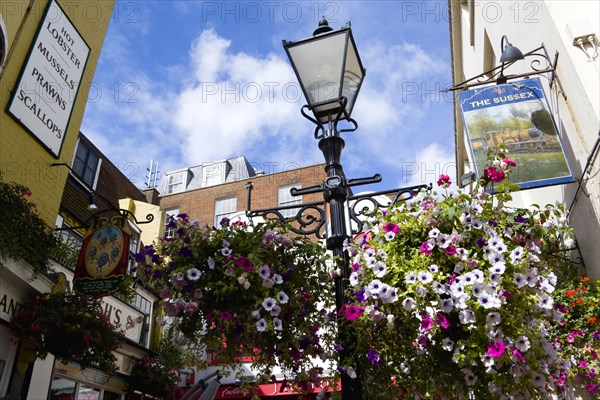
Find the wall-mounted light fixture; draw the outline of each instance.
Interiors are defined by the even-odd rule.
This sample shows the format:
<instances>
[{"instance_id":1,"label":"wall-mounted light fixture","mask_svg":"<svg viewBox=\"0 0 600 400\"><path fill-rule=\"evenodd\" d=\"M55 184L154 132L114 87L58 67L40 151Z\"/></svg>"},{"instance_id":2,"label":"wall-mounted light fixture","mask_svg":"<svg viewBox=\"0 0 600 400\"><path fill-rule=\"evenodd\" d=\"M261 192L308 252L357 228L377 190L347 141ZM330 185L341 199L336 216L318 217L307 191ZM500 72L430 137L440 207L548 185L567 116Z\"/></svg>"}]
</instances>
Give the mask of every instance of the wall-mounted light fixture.
<instances>
[{"instance_id":1,"label":"wall-mounted light fixture","mask_svg":"<svg viewBox=\"0 0 600 400\"><path fill-rule=\"evenodd\" d=\"M526 78L538 75L549 74L548 80L551 89L554 82L558 84L561 92L566 99L560 81L556 76L555 72L558 60L558 51L555 53L554 60L551 60L543 44L531 51L524 53L511 43L509 41L506 35L502 35L500 46L502 52L499 60L500 65L448 88L443 89L442 92L457 91L465 90L472 87L495 84L503 84L510 80L522 78ZM530 60L530 71L524 73L506 74L512 65L521 60Z\"/></svg>"}]
</instances>

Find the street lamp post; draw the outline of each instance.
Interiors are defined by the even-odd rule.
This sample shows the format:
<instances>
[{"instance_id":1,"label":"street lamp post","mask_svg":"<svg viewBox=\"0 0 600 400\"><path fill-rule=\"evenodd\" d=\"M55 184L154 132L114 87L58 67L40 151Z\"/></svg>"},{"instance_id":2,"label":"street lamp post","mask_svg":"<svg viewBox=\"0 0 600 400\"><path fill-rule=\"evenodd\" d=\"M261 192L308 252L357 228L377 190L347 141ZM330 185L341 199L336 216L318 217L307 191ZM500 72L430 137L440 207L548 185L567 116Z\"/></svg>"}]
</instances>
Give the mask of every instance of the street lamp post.
<instances>
[{"instance_id":1,"label":"street lamp post","mask_svg":"<svg viewBox=\"0 0 600 400\"><path fill-rule=\"evenodd\" d=\"M337 269L341 272L335 279L335 291L336 307L339 311L346 301L345 295L349 274L349 259L342 245L348 237L345 208L347 203L349 190L341 163L341 154L345 144L336 126L342 117L357 128L357 124L350 116L357 96L366 72L362 64L355 45L350 26L334 31L323 17L311 38L295 42L284 41L284 47L291 62L308 104L302 108L302 114L316 124L315 137L319 139L319 146L325 158L327 176L322 187L325 203L328 207L329 224L326 242L327 249L332 251ZM342 347L340 356L341 362L351 366L346 350L354 334L341 316L338 329L339 343ZM344 372L341 383L343 399L363 399L359 379L353 379ZM314 119L305 113L305 108L313 112ZM292 194L301 195L303 190L296 190Z\"/></svg>"},{"instance_id":2,"label":"street lamp post","mask_svg":"<svg viewBox=\"0 0 600 400\"><path fill-rule=\"evenodd\" d=\"M292 196L323 192L324 202L308 203L257 210L251 210L251 182L245 184L248 191L248 218L257 217L285 220L282 211L299 209L293 218L299 226L289 228L294 232L303 235L313 235L325 240L327 249L332 252L339 273L335 280L336 307L338 312L346 302L349 273L349 257L343 243L350 238L350 234L362 231L364 217L374 215L377 208L385 208L411 197L418 191L430 188L427 184L368 194L351 195L350 187L380 182L382 178L379 174L366 178L346 179L341 163L341 155L345 143L340 133L355 131L358 127L351 114L366 72L359 57L349 24L341 29L333 30L323 17L312 37L294 42L282 41L308 104L301 108L302 115L316 125L314 136L325 159L327 176L322 184L299 189L291 188ZM340 315L338 329L338 340L342 349L340 355L341 366L359 367L350 357L347 350L356 334L352 326ZM343 372L341 382L343 400L363 400L358 369L354 378ZM353 126L349 128L338 129L339 121L345 121ZM389 202L382 203L380 195L395 195Z\"/></svg>"}]
</instances>

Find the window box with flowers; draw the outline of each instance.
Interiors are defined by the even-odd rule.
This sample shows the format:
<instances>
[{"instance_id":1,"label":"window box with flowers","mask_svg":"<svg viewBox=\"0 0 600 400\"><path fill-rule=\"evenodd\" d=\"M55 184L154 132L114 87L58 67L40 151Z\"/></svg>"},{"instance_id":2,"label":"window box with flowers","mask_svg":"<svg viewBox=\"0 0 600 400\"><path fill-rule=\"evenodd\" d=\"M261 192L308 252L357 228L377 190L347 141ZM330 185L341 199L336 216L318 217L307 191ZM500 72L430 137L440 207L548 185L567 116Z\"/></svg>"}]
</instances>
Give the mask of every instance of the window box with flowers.
<instances>
[{"instance_id":1,"label":"window box with flowers","mask_svg":"<svg viewBox=\"0 0 600 400\"><path fill-rule=\"evenodd\" d=\"M110 374L116 372L116 358L112 352L120 347L122 340L122 332L115 327L102 312L101 302L99 298L92 298L72 293L54 293L37 296L21 305L11 322L9 327L16 340L20 340L24 346L39 358L45 359L49 352L62 361L77 361L83 369L91 366Z\"/></svg>"}]
</instances>

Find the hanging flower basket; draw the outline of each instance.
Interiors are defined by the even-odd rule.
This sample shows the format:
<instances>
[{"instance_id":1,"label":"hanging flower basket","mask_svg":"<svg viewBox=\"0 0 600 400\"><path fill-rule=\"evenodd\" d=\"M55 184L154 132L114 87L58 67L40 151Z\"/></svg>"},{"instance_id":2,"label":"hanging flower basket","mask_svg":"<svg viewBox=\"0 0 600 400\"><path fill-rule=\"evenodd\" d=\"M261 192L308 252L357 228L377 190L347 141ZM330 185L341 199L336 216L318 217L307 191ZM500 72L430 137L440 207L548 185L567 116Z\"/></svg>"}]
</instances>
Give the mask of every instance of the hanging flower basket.
<instances>
[{"instance_id":1,"label":"hanging flower basket","mask_svg":"<svg viewBox=\"0 0 600 400\"><path fill-rule=\"evenodd\" d=\"M122 333L113 325L103 313L100 299L87 297L77 294L56 293L37 296L21 306L10 323L10 329L17 340L22 340L25 346L35 353L38 358L45 359L49 352L62 361L78 361L82 368L93 366L111 374L116 370L116 359L112 352L120 347L122 340Z\"/></svg>"},{"instance_id":2,"label":"hanging flower basket","mask_svg":"<svg viewBox=\"0 0 600 400\"><path fill-rule=\"evenodd\" d=\"M177 334L177 342L210 354L213 361L234 366L242 361L251 362L261 375L260 379L270 381L273 368L278 367L301 385L316 378L317 360L326 353L327 335L319 336L316 332L325 325L324 310L331 306L332 296L331 292L332 284L326 272L323 249L320 245L301 238L292 239L286 236L287 228L279 223L260 224L250 227L240 223L229 223L226 219L220 228L201 227L189 222L187 215L180 215L172 224L175 233L173 237L163 239L155 246L148 246L137 258L142 275L146 276L159 293L165 312Z\"/></svg>"},{"instance_id":3,"label":"hanging flower basket","mask_svg":"<svg viewBox=\"0 0 600 400\"><path fill-rule=\"evenodd\" d=\"M572 233L567 223L567 215L562 205L519 209L507 206L514 185L503 183L514 163L504 155L502 149L496 149L490 155L490 163L475 193L453 192L423 194L386 212L382 211L371 221L370 229L358 242L349 246L352 270L348 298L352 300L341 310L359 334L352 348L365 396L370 399L411 398L482 398L546 399L562 383L558 380L573 366L570 356L553 337L553 329L564 323L564 311L555 301L556 292L575 268L560 251L573 245ZM596 326L595 338L592 330L586 330L589 359L597 359L600 342ZM445 190L450 184L449 177L443 175L437 183ZM587 370L587 379L598 382L597 372Z\"/></svg>"}]
</instances>

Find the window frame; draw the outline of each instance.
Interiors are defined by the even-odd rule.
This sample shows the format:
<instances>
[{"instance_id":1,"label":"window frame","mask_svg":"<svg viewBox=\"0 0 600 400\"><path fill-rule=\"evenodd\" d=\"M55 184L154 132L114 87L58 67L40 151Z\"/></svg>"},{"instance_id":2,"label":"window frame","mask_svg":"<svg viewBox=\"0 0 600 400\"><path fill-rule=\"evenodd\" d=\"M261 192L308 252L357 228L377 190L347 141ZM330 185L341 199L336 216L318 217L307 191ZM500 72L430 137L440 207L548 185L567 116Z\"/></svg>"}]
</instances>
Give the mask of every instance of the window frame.
<instances>
[{"instance_id":1,"label":"window frame","mask_svg":"<svg viewBox=\"0 0 600 400\"><path fill-rule=\"evenodd\" d=\"M179 172L170 173L166 175L165 184L165 194L169 195L170 194L180 193L186 190L188 177L189 170L177 171ZM175 188L181 186L180 190ZM174 182L176 178L178 182Z\"/></svg>"},{"instance_id":2,"label":"window frame","mask_svg":"<svg viewBox=\"0 0 600 400\"><path fill-rule=\"evenodd\" d=\"M222 219L227 218L233 215L237 212L237 196L231 196L227 197L220 198L215 200L214 211L214 226L219 226ZM223 210L220 210L219 204L227 205L229 204L232 203L233 207L229 206ZM233 208L233 211L225 211L230 209Z\"/></svg>"},{"instance_id":3,"label":"window frame","mask_svg":"<svg viewBox=\"0 0 600 400\"><path fill-rule=\"evenodd\" d=\"M70 173L80 182L86 187L95 190L98 182L99 173L102 162L102 158L92 149L91 145L78 138L71 165ZM98 159L94 170L89 164L89 155L93 155ZM85 159L82 161L78 151L83 148L86 150ZM92 172L93 177L90 183L85 177L88 170ZM80 163L81 161L82 170L78 172Z\"/></svg>"},{"instance_id":4,"label":"window frame","mask_svg":"<svg viewBox=\"0 0 600 400\"><path fill-rule=\"evenodd\" d=\"M174 208L166 209L164 210L165 216L163 228L163 237L172 237L175 232L175 230L171 228L167 228L167 226L170 222L170 218L176 219L179 214L179 207L172 207Z\"/></svg>"},{"instance_id":5,"label":"window frame","mask_svg":"<svg viewBox=\"0 0 600 400\"><path fill-rule=\"evenodd\" d=\"M278 187L278 207L288 206L293 205L302 205L302 196L291 196L290 190L293 188L301 189L301 183L296 183L292 184L283 185ZM284 218L291 218L295 216L300 209L300 207L296 208L281 210L280 212Z\"/></svg>"}]
</instances>

